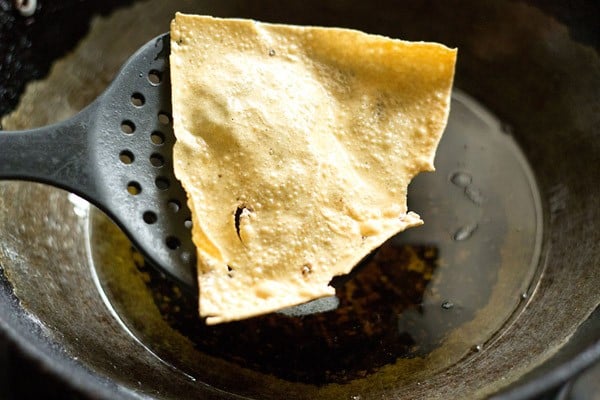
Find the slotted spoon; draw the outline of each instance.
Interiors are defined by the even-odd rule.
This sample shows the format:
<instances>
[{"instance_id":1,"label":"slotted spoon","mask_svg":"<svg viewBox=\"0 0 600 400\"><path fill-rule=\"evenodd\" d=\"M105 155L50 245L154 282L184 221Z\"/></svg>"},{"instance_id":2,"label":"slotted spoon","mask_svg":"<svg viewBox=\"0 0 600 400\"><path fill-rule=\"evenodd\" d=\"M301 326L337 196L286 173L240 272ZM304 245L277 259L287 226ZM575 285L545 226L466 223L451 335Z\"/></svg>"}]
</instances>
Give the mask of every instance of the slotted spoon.
<instances>
[{"instance_id":1,"label":"slotted spoon","mask_svg":"<svg viewBox=\"0 0 600 400\"><path fill-rule=\"evenodd\" d=\"M191 239L191 214L186 204L186 194L173 174L172 149L175 140L171 120L171 96L168 64L169 48L169 34L163 34L144 45L126 62L114 80L101 96L71 119L49 126L18 132L0 131L0 179L14 179L41 182L62 188L81 196L102 210L117 223L150 264L159 268L185 287L194 289L197 285L195 275L195 249Z\"/></svg>"}]
</instances>

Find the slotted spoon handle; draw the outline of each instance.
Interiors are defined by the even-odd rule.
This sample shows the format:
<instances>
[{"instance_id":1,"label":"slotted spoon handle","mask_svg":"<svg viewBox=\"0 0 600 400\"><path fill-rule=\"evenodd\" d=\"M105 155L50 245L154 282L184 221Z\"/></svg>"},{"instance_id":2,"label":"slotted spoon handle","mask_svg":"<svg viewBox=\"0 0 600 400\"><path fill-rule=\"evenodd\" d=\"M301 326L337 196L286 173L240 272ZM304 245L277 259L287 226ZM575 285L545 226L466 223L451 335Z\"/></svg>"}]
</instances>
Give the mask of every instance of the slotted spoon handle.
<instances>
[{"instance_id":1,"label":"slotted spoon handle","mask_svg":"<svg viewBox=\"0 0 600 400\"><path fill-rule=\"evenodd\" d=\"M32 181L50 184L77 194L89 200L98 198L99 193L96 184L91 156L86 137L97 107L94 103L80 113L68 120L49 126L18 132L0 131L0 179L11 179Z\"/></svg>"}]
</instances>

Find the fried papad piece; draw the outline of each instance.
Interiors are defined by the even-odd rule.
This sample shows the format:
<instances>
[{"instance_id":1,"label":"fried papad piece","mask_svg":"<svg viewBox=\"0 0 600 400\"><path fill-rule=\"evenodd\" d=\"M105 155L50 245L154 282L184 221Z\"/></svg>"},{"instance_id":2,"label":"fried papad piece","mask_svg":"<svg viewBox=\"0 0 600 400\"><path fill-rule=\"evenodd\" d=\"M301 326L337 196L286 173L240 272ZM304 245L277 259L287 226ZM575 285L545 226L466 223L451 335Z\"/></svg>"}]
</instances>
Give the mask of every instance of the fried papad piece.
<instances>
[{"instance_id":1,"label":"fried papad piece","mask_svg":"<svg viewBox=\"0 0 600 400\"><path fill-rule=\"evenodd\" d=\"M174 149L174 170L187 193L193 220L192 235L197 248L200 312L208 324L237 320L275 311L336 293L329 283L334 276L348 273L362 258L394 234L422 223L418 215L406 209L407 184L421 171L432 171L436 148L447 121L457 51L436 43L408 42L346 29L281 25L238 19L226 19L178 14L172 22L170 63L174 128L177 140Z\"/></svg>"}]
</instances>

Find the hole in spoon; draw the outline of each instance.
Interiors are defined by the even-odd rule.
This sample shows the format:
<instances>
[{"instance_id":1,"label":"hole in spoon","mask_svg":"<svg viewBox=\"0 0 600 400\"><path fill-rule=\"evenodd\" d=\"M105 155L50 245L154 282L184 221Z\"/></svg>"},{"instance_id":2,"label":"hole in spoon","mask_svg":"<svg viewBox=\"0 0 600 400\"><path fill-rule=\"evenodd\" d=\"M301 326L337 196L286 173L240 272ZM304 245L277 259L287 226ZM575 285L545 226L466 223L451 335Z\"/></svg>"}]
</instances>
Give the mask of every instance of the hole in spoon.
<instances>
[{"instance_id":1,"label":"hole in spoon","mask_svg":"<svg viewBox=\"0 0 600 400\"><path fill-rule=\"evenodd\" d=\"M128 165L133 163L135 159L134 155L131 151L127 150L123 150L119 155L119 158L122 163Z\"/></svg>"},{"instance_id":2,"label":"hole in spoon","mask_svg":"<svg viewBox=\"0 0 600 400\"><path fill-rule=\"evenodd\" d=\"M162 75L160 71L156 70L151 70L148 74L148 80L151 84L155 86L160 84L162 79Z\"/></svg>"},{"instance_id":3,"label":"hole in spoon","mask_svg":"<svg viewBox=\"0 0 600 400\"><path fill-rule=\"evenodd\" d=\"M171 249L171 250L175 250L181 246L181 243L179 239L173 236L170 236L166 238L166 243L167 247Z\"/></svg>"},{"instance_id":4,"label":"hole in spoon","mask_svg":"<svg viewBox=\"0 0 600 400\"><path fill-rule=\"evenodd\" d=\"M158 115L158 119L160 124L165 125L169 125L171 121L171 119L170 115L165 112L160 112Z\"/></svg>"},{"instance_id":5,"label":"hole in spoon","mask_svg":"<svg viewBox=\"0 0 600 400\"><path fill-rule=\"evenodd\" d=\"M126 134L130 134L134 133L135 129L135 125L132 121L128 120L124 120L121 124L121 128L122 132Z\"/></svg>"},{"instance_id":6,"label":"hole in spoon","mask_svg":"<svg viewBox=\"0 0 600 400\"><path fill-rule=\"evenodd\" d=\"M156 131L152 133L150 137L152 143L156 145L160 145L164 144L165 140L165 137L163 133L158 131Z\"/></svg>"},{"instance_id":7,"label":"hole in spoon","mask_svg":"<svg viewBox=\"0 0 600 400\"><path fill-rule=\"evenodd\" d=\"M151 165L157 168L164 166L165 161L161 154L155 153L150 156L150 161Z\"/></svg>"},{"instance_id":8,"label":"hole in spoon","mask_svg":"<svg viewBox=\"0 0 600 400\"><path fill-rule=\"evenodd\" d=\"M127 191L132 195L136 195L140 194L142 190L141 186L138 182L134 181L132 181L128 183L127 187Z\"/></svg>"},{"instance_id":9,"label":"hole in spoon","mask_svg":"<svg viewBox=\"0 0 600 400\"><path fill-rule=\"evenodd\" d=\"M155 213L151 211L146 211L143 215L143 220L148 224L154 224L157 220L158 219L156 213Z\"/></svg>"},{"instance_id":10,"label":"hole in spoon","mask_svg":"<svg viewBox=\"0 0 600 400\"><path fill-rule=\"evenodd\" d=\"M143 106L145 103L145 98L141 93L137 92L131 96L131 102L134 106L139 107Z\"/></svg>"},{"instance_id":11,"label":"hole in spoon","mask_svg":"<svg viewBox=\"0 0 600 400\"><path fill-rule=\"evenodd\" d=\"M167 178L163 177L158 177L155 181L156 187L160 190L166 190L169 188L170 184L169 180Z\"/></svg>"}]
</instances>

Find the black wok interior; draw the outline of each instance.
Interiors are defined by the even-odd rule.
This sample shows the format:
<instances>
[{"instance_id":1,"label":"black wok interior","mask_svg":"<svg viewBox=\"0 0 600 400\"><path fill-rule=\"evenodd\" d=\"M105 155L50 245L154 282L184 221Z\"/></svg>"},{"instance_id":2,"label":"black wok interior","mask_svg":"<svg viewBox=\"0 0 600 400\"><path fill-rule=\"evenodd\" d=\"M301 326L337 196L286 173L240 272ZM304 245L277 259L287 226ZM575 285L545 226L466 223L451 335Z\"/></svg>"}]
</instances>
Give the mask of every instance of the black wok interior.
<instances>
[{"instance_id":1,"label":"black wok interior","mask_svg":"<svg viewBox=\"0 0 600 400\"><path fill-rule=\"evenodd\" d=\"M600 74L598 7L591 2L493 1L401 1L364 2L343 0L290 2L267 0L254 2L230 1L217 5L192 1L187 7L220 16L255 18L264 21L347 27L409 40L433 40L459 49L455 85L503 121L531 167L541 198L544 231L538 274L529 296L495 339L454 366L435 374L428 381L399 384L393 376L365 371L366 376L348 375L337 381L317 374L300 377L276 373L287 360L272 358L267 369L239 362L221 352L205 351L195 363L211 366L203 375L188 376L133 340L104 304L88 271L79 271L88 263L87 228L73 210L69 194L43 185L0 182L0 328L23 352L81 393L95 397L133 399L142 395L162 399L197 397L204 398L279 398L283 395L290 398L461 398L472 395L511 399L528 398L550 390L600 358L600 273ZM16 108L28 81L45 78L54 60L69 54L89 29L92 15L99 14L109 17L116 8L125 9L135 2L91 1L39 2L35 16L22 18L8 1L0 0L0 50L0 117ZM235 336L224 337L213 333L214 346L236 346ZM184 352L189 340L175 335L155 340L173 341ZM369 352L358 352L349 361L368 363ZM250 335L247 324L223 334ZM163 318L189 337L195 333L170 321L168 312ZM501 181L499 190L511 191L511 181ZM414 304L419 302L419 293L406 294ZM401 279L415 279L415 287L426 284L407 274ZM132 10L130 22L142 24ZM381 363L394 365L395 355Z\"/></svg>"}]
</instances>

